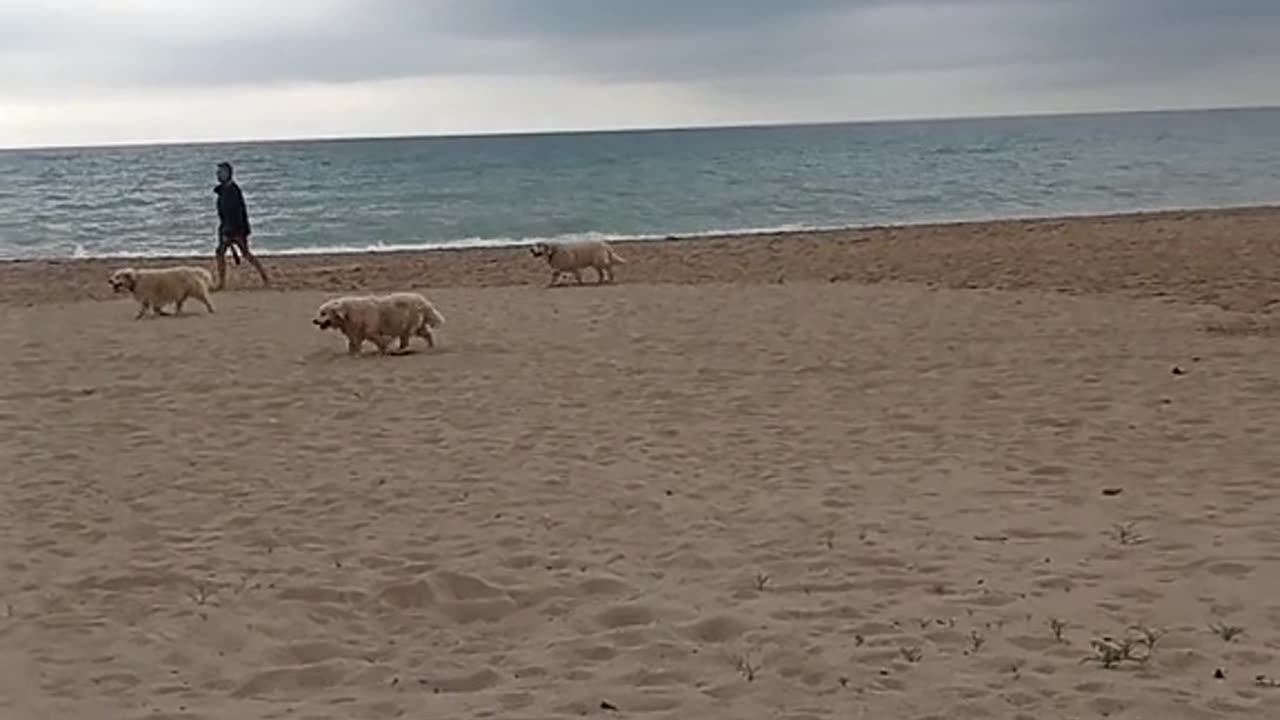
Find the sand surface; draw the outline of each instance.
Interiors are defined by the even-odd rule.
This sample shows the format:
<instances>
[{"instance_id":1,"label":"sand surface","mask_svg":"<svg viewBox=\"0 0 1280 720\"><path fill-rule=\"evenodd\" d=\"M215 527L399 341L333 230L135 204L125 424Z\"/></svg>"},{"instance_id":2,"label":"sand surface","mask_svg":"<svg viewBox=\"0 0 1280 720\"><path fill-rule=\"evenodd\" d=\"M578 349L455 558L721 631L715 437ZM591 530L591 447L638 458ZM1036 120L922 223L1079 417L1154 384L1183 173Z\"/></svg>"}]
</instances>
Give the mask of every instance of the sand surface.
<instances>
[{"instance_id":1,"label":"sand surface","mask_svg":"<svg viewBox=\"0 0 1280 720\"><path fill-rule=\"evenodd\" d=\"M1280 271L1273 210L1066 221L1057 241L1027 223L874 231L842 237L626 246L619 286L543 290L544 272L520 251L272 261L287 291L218 293L218 313L134 322L131 300L101 298L107 263L21 263L0 268L0 374L0 718L665 718L806 720L812 718L1268 718L1280 711L1280 549L1280 337L1271 318ZM438 348L400 357L347 359L341 337L311 327L311 311L359 265L362 282L423 289L449 317ZM1151 653L1109 669L1089 661L1093 639L1142 637L1136 626L1164 633Z\"/></svg>"}]
</instances>

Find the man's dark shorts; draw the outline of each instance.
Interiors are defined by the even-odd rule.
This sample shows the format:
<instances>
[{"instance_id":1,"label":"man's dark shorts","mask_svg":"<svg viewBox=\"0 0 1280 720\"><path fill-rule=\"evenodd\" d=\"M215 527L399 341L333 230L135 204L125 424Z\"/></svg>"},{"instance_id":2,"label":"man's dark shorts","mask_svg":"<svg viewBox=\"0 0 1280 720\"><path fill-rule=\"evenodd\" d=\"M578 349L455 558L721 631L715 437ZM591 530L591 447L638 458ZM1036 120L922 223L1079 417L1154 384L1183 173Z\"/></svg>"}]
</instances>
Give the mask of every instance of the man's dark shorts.
<instances>
[{"instance_id":1,"label":"man's dark shorts","mask_svg":"<svg viewBox=\"0 0 1280 720\"><path fill-rule=\"evenodd\" d=\"M238 265L240 262L240 255L247 253L248 247L248 236L242 233L228 232L224 232L221 236L217 250L219 254L225 253L229 249L231 250L234 262Z\"/></svg>"}]
</instances>

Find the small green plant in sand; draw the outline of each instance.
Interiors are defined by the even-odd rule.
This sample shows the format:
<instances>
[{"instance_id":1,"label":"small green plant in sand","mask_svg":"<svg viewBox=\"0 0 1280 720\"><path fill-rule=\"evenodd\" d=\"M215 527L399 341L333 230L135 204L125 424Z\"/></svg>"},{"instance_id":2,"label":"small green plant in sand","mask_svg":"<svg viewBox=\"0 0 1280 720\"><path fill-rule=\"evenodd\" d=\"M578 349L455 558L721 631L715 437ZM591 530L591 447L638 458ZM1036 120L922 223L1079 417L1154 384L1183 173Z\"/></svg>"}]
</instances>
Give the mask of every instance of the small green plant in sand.
<instances>
[{"instance_id":1,"label":"small green plant in sand","mask_svg":"<svg viewBox=\"0 0 1280 720\"><path fill-rule=\"evenodd\" d=\"M1066 632L1069 628L1069 624L1064 620L1055 617L1048 620L1049 627L1056 641L1061 642L1066 642Z\"/></svg>"},{"instance_id":2,"label":"small green plant in sand","mask_svg":"<svg viewBox=\"0 0 1280 720\"><path fill-rule=\"evenodd\" d=\"M972 654L977 654L986 645L986 638L982 633L975 629L970 632L969 638L969 649Z\"/></svg>"},{"instance_id":3,"label":"small green plant in sand","mask_svg":"<svg viewBox=\"0 0 1280 720\"><path fill-rule=\"evenodd\" d=\"M1136 528L1136 522L1129 522L1127 523L1118 523L1113 526L1110 533L1112 538L1119 544L1125 546L1140 544L1145 541L1145 537L1140 534Z\"/></svg>"},{"instance_id":4,"label":"small green plant in sand","mask_svg":"<svg viewBox=\"0 0 1280 720\"><path fill-rule=\"evenodd\" d=\"M1241 636L1245 634L1245 628L1241 626L1232 625L1222 622L1210 624L1209 629L1222 640L1229 643Z\"/></svg>"},{"instance_id":5,"label":"small green plant in sand","mask_svg":"<svg viewBox=\"0 0 1280 720\"><path fill-rule=\"evenodd\" d=\"M203 606L207 604L214 591L206 584L202 582L194 585L192 589L188 592L188 596L196 605Z\"/></svg>"},{"instance_id":6,"label":"small green plant in sand","mask_svg":"<svg viewBox=\"0 0 1280 720\"><path fill-rule=\"evenodd\" d=\"M252 589L258 589L260 585L253 582L255 577L251 576L248 574L241 574L240 579L235 589L236 594L242 594Z\"/></svg>"},{"instance_id":7,"label":"small green plant in sand","mask_svg":"<svg viewBox=\"0 0 1280 720\"><path fill-rule=\"evenodd\" d=\"M1142 645L1139 638L1131 637L1117 638L1105 637L1101 639L1095 639L1090 643L1093 654L1083 659L1082 663L1093 662L1106 669L1114 669L1126 662L1132 662L1138 664L1144 664L1149 661L1150 655L1139 650Z\"/></svg>"},{"instance_id":8,"label":"small green plant in sand","mask_svg":"<svg viewBox=\"0 0 1280 720\"><path fill-rule=\"evenodd\" d=\"M1094 662L1109 670L1127 662L1145 665L1153 659L1158 644L1167 634L1167 630L1160 628L1153 628L1142 624L1129 627L1128 634L1121 638L1106 637L1091 641L1092 654L1081 662Z\"/></svg>"},{"instance_id":9,"label":"small green plant in sand","mask_svg":"<svg viewBox=\"0 0 1280 720\"><path fill-rule=\"evenodd\" d=\"M919 645L903 646L899 650L901 656L909 663L915 664L920 662L923 658L923 650Z\"/></svg>"},{"instance_id":10,"label":"small green plant in sand","mask_svg":"<svg viewBox=\"0 0 1280 720\"><path fill-rule=\"evenodd\" d=\"M757 573L754 579L755 587L757 591L762 591L766 590L772 579L767 573Z\"/></svg>"},{"instance_id":11,"label":"small green plant in sand","mask_svg":"<svg viewBox=\"0 0 1280 720\"><path fill-rule=\"evenodd\" d=\"M754 682L760 670L760 665L747 654L744 653L734 658L735 669L741 674L748 683Z\"/></svg>"},{"instance_id":12,"label":"small green plant in sand","mask_svg":"<svg viewBox=\"0 0 1280 720\"><path fill-rule=\"evenodd\" d=\"M1156 647L1160 640L1167 635L1168 631L1162 628L1153 628L1143 625L1136 625L1129 629L1137 634L1136 640L1139 645L1144 648L1145 657L1149 658L1154 655Z\"/></svg>"}]
</instances>

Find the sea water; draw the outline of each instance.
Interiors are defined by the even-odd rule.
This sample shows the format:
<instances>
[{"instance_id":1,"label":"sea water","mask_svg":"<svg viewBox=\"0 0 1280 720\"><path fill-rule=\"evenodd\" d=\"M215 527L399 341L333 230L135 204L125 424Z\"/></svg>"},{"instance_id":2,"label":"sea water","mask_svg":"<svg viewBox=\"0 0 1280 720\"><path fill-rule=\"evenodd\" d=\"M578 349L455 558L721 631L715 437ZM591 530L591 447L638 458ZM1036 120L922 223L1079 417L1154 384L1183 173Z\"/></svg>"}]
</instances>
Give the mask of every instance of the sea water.
<instances>
[{"instance_id":1,"label":"sea water","mask_svg":"<svg viewBox=\"0 0 1280 720\"><path fill-rule=\"evenodd\" d=\"M655 237L1179 208L1280 203L1280 110L1259 109L631 132L174 145L0 151L0 258L124 257L212 252L217 222L213 189L216 162L230 160L246 197L257 251L278 254L506 245L557 237Z\"/></svg>"}]
</instances>

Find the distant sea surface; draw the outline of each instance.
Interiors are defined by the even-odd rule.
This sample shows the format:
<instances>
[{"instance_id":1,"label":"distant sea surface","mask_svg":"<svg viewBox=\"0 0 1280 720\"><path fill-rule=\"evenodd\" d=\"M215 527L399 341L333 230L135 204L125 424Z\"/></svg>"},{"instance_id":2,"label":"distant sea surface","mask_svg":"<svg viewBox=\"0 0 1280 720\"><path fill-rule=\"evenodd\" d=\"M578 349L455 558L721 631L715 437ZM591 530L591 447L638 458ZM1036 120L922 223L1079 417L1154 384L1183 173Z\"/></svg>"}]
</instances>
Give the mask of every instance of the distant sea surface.
<instances>
[{"instance_id":1,"label":"distant sea surface","mask_svg":"<svg viewBox=\"0 0 1280 720\"><path fill-rule=\"evenodd\" d=\"M506 245L559 237L652 237L1163 209L1280 203L1280 110L1234 110L779 127L509 136L312 141L0 151L0 258L121 257L211 253L216 226L214 166L220 160L232 161L249 207L257 250L280 254Z\"/></svg>"}]
</instances>

